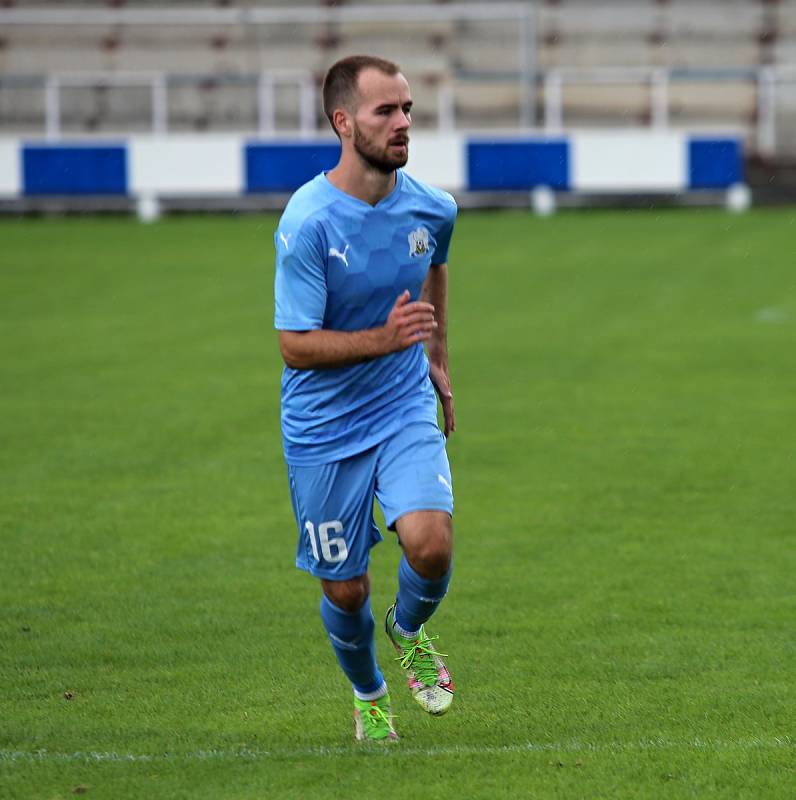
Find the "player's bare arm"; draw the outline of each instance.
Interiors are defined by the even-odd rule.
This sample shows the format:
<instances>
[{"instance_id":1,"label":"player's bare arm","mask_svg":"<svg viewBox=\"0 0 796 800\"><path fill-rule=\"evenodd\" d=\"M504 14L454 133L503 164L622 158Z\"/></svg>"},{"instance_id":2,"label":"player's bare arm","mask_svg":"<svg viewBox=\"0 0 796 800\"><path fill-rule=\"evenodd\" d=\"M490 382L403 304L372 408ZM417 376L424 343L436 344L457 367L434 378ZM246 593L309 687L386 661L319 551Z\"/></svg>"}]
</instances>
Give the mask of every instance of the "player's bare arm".
<instances>
[{"instance_id":1,"label":"player's bare arm","mask_svg":"<svg viewBox=\"0 0 796 800\"><path fill-rule=\"evenodd\" d=\"M366 330L348 332L328 330L294 331L279 331L279 339L282 356L287 366L296 369L318 369L348 366L400 351L420 342L430 342L438 325L433 304L423 301L409 302L409 292L405 291L396 301L384 325Z\"/></svg>"},{"instance_id":2,"label":"player's bare arm","mask_svg":"<svg viewBox=\"0 0 796 800\"><path fill-rule=\"evenodd\" d=\"M430 376L438 395L443 409L444 433L447 438L455 429L455 419L454 404L448 365L447 336L447 294L448 274L447 263L430 266L421 294L421 299L432 305L435 310L436 326L427 340Z\"/></svg>"}]
</instances>

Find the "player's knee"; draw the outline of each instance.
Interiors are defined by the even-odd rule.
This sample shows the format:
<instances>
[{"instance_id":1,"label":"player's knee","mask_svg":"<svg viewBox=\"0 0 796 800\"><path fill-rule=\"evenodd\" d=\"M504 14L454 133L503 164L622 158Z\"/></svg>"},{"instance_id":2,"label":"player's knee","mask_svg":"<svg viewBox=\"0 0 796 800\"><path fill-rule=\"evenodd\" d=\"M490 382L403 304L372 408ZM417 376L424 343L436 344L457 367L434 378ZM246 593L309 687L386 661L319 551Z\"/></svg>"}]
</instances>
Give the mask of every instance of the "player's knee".
<instances>
[{"instance_id":1,"label":"player's knee","mask_svg":"<svg viewBox=\"0 0 796 800\"><path fill-rule=\"evenodd\" d=\"M369 583L366 576L361 576L350 580L338 581L326 580L322 581L323 590L329 600L337 607L349 613L355 613L363 606L369 596Z\"/></svg>"},{"instance_id":2,"label":"player's knee","mask_svg":"<svg viewBox=\"0 0 796 800\"><path fill-rule=\"evenodd\" d=\"M436 579L442 577L450 567L452 555L452 530L448 527L434 530L417 542L407 556L412 567L423 577L429 579Z\"/></svg>"},{"instance_id":3,"label":"player's knee","mask_svg":"<svg viewBox=\"0 0 796 800\"><path fill-rule=\"evenodd\" d=\"M414 554L414 558L410 560L416 572L426 579L433 580L442 577L449 569L451 560L451 556L450 552L439 548L427 547Z\"/></svg>"}]
</instances>

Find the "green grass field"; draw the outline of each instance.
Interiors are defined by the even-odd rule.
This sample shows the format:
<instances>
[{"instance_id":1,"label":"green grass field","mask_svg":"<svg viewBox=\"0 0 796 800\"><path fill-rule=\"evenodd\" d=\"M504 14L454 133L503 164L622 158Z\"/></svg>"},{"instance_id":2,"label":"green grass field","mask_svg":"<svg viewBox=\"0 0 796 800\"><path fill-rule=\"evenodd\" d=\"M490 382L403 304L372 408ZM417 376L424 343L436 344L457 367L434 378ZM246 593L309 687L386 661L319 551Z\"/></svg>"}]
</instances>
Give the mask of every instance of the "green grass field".
<instances>
[{"instance_id":1,"label":"green grass field","mask_svg":"<svg viewBox=\"0 0 796 800\"><path fill-rule=\"evenodd\" d=\"M123 219L0 221L0 796L4 798L215 798L793 798L796 793L796 588L796 468L793 427L796 392L796 212L760 210L738 218L717 210L660 212L569 212L544 221L521 213L461 213L451 255L450 345L458 427L449 447L456 486L456 571L449 596L432 623L459 687L453 712L441 719L425 718L405 691L382 633L378 645L395 700L401 742L391 749L364 750L351 742L351 696L320 625L316 582L294 569L295 534L278 434L279 357L272 322L272 217L171 219L148 227ZM393 595L399 550L390 534L373 553L374 607L380 615Z\"/></svg>"}]
</instances>

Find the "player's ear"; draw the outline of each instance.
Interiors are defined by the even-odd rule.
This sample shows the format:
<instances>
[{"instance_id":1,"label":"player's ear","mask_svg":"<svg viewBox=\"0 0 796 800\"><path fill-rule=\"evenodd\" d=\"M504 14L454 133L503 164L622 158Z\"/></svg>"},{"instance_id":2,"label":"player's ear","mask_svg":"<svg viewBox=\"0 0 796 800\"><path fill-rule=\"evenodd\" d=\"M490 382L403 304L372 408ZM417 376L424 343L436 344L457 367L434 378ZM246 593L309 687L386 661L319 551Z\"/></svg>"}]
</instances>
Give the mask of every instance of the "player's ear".
<instances>
[{"instance_id":1,"label":"player's ear","mask_svg":"<svg viewBox=\"0 0 796 800\"><path fill-rule=\"evenodd\" d=\"M341 137L349 137L351 134L352 128L349 116L343 109L336 109L333 114L333 122L335 129Z\"/></svg>"}]
</instances>

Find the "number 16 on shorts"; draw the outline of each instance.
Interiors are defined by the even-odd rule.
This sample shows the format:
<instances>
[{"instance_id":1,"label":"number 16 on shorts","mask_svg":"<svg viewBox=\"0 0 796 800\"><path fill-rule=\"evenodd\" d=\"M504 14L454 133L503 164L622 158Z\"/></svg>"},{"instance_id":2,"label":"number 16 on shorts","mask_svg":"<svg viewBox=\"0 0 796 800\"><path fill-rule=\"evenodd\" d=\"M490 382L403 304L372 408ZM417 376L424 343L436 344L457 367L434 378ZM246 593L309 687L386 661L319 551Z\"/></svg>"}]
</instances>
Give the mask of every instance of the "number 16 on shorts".
<instances>
[{"instance_id":1,"label":"number 16 on shorts","mask_svg":"<svg viewBox=\"0 0 796 800\"><path fill-rule=\"evenodd\" d=\"M373 519L374 474L364 468L362 457L316 466L287 466L293 507L298 530L296 565L314 576L332 580L345 580L367 573L370 548L381 540L381 534Z\"/></svg>"},{"instance_id":2,"label":"number 16 on shorts","mask_svg":"<svg viewBox=\"0 0 796 800\"><path fill-rule=\"evenodd\" d=\"M306 522L304 528L310 543L313 556L317 562L324 561L330 564L337 564L346 560L348 556L348 549L344 538L340 535L343 531L343 524L338 519L326 522L321 522L316 531L314 524L310 521Z\"/></svg>"}]
</instances>

